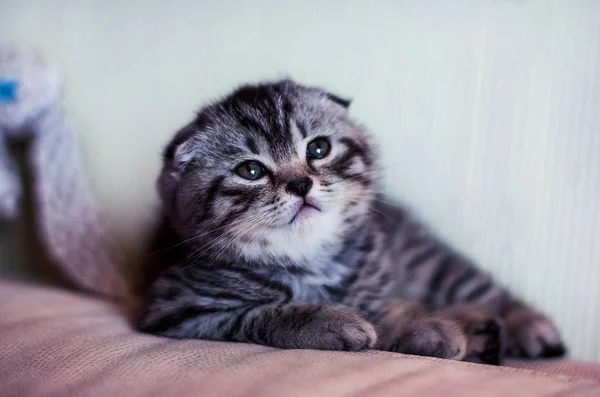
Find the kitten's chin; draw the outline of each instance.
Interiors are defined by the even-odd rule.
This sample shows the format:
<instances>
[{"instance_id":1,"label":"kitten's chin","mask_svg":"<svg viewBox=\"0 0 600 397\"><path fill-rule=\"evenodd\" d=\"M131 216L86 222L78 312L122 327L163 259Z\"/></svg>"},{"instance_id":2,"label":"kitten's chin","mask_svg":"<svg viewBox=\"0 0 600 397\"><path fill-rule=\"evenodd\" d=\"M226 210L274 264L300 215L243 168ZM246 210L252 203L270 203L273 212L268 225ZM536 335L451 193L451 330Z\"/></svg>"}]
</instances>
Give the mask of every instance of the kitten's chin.
<instances>
[{"instance_id":1,"label":"kitten's chin","mask_svg":"<svg viewBox=\"0 0 600 397\"><path fill-rule=\"evenodd\" d=\"M265 229L256 233L252 242L245 244L241 250L241 255L250 260L262 260L265 256L273 258L285 258L298 264L308 261L314 261L316 257L322 256L324 247L336 245L339 238L339 234L343 218L339 212L333 211L323 211L313 208L302 208L294 221L283 227Z\"/></svg>"}]
</instances>

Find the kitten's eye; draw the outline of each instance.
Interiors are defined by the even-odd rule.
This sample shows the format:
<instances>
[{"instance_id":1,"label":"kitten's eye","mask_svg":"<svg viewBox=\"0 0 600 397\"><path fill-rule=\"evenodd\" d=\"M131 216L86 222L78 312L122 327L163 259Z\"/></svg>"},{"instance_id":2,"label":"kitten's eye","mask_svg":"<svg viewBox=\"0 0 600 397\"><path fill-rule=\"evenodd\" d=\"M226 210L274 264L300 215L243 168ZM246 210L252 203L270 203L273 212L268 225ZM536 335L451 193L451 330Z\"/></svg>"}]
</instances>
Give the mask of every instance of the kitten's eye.
<instances>
[{"instance_id":1,"label":"kitten's eye","mask_svg":"<svg viewBox=\"0 0 600 397\"><path fill-rule=\"evenodd\" d=\"M265 170L263 166L259 163L255 161L246 161L238 166L235 171L240 177L250 180L256 180L261 178L265 174Z\"/></svg>"},{"instance_id":2,"label":"kitten's eye","mask_svg":"<svg viewBox=\"0 0 600 397\"><path fill-rule=\"evenodd\" d=\"M329 154L331 147L330 142L325 138L318 138L309 143L307 150L307 157L310 159L321 159L325 157Z\"/></svg>"}]
</instances>

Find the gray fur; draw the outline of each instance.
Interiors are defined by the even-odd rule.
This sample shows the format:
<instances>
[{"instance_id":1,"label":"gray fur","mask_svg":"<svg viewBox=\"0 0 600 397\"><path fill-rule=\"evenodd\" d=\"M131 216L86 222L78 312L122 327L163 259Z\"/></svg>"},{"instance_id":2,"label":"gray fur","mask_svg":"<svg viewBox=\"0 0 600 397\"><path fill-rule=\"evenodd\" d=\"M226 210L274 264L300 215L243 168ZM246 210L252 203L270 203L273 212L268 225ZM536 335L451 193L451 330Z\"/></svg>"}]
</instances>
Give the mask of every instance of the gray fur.
<instances>
[{"instance_id":1,"label":"gray fur","mask_svg":"<svg viewBox=\"0 0 600 397\"><path fill-rule=\"evenodd\" d=\"M148 275L152 282L139 326L143 331L178 338L196 338L250 342L285 348L351 350L370 348L455 359L498 363L505 353L533 357L563 354L564 350L558 330L546 317L516 299L458 253L438 241L401 207L391 204L377 193L377 170L368 138L347 116L347 102L320 89L302 86L290 81L242 87L229 96L201 110L196 119L180 131L165 150L164 165L158 184L165 217L151 254ZM259 161L270 171L259 180L246 180L234 173L237 166L247 160ZM306 146L317 137L326 137L331 144L331 153L320 160L307 159ZM308 193L295 194L289 187L309 178ZM302 207L303 201L318 208Z\"/></svg>"}]
</instances>

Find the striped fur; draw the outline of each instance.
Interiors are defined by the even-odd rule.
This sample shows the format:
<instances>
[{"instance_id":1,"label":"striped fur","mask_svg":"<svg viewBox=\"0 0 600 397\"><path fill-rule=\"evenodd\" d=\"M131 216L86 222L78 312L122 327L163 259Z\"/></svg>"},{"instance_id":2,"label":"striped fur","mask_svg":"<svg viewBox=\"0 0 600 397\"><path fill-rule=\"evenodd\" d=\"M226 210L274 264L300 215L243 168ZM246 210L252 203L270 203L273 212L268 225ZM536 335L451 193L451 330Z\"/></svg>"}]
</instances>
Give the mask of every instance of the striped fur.
<instances>
[{"instance_id":1,"label":"striped fur","mask_svg":"<svg viewBox=\"0 0 600 397\"><path fill-rule=\"evenodd\" d=\"M377 193L375 160L366 134L347 117L348 102L318 89L286 81L276 83L242 87L222 100L202 109L194 121L178 132L164 152L164 166L158 182L165 217L149 258L148 276L151 280L140 323L142 331L178 338L197 338L251 342L284 348L359 350L373 347L392 351L497 364L505 353L535 357L563 354L560 334L548 318L513 297L461 255L437 240L402 208L387 201ZM236 174L236 166L252 160L264 166L264 177L249 181ZM327 139L332 151L318 160L307 155L307 146L316 139Z\"/></svg>"}]
</instances>

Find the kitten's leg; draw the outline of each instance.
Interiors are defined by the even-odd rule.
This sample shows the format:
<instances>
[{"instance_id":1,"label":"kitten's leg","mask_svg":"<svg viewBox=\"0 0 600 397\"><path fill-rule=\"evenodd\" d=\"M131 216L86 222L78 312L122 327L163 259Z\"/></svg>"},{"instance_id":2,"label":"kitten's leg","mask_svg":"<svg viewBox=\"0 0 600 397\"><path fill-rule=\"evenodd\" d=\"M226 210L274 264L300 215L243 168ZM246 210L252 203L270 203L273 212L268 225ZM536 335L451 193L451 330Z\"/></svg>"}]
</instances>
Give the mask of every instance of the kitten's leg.
<instances>
[{"instance_id":1,"label":"kitten's leg","mask_svg":"<svg viewBox=\"0 0 600 397\"><path fill-rule=\"evenodd\" d=\"M461 304L438 310L429 310L415 303L397 300L393 300L386 303L383 309L375 319L379 338L377 347L381 349L395 352L498 365L503 355L504 343L505 338L503 325L501 320L490 316L486 310L471 305Z\"/></svg>"},{"instance_id":2,"label":"kitten's leg","mask_svg":"<svg viewBox=\"0 0 600 397\"><path fill-rule=\"evenodd\" d=\"M509 292L495 283L489 275L479 270L459 254L428 239L424 239L420 245L413 240L407 254L408 259L405 264L407 278L404 282L419 286L423 293L417 299L427 304L438 306L443 305L447 306L459 303L468 303L485 309L491 317L500 317L506 326L507 336L507 354L514 356L537 357L547 357L563 355L565 351L558 329L548 317L511 296Z\"/></svg>"},{"instance_id":3,"label":"kitten's leg","mask_svg":"<svg viewBox=\"0 0 600 397\"><path fill-rule=\"evenodd\" d=\"M377 211L385 215L378 220L380 230L385 230L388 238L389 254L400 275L397 286L398 296L405 299L414 300L436 307L453 305L459 303L468 303L486 309L491 317L500 317L506 326L508 354L529 357L546 357L562 355L565 351L558 329L548 317L512 296L509 292L495 283L489 275L478 269L468 260L457 252L442 244L407 213L396 207L381 204Z\"/></svg>"},{"instance_id":4,"label":"kitten's leg","mask_svg":"<svg viewBox=\"0 0 600 397\"><path fill-rule=\"evenodd\" d=\"M497 365L501 363L506 347L506 335L504 323L501 318L490 316L489 311L476 305L464 304L458 304L451 306L433 310L434 314L445 319L452 320L459 324L461 328L465 333L467 338L466 356L462 359L465 361Z\"/></svg>"},{"instance_id":5,"label":"kitten's leg","mask_svg":"<svg viewBox=\"0 0 600 397\"><path fill-rule=\"evenodd\" d=\"M376 348L401 353L458 360L462 360L467 352L467 336L459 324L451 319L433 315L423 307L411 302L398 300L393 300L386 303L374 320L378 333L378 342Z\"/></svg>"},{"instance_id":6,"label":"kitten's leg","mask_svg":"<svg viewBox=\"0 0 600 397\"><path fill-rule=\"evenodd\" d=\"M281 348L358 351L373 347L377 338L374 326L353 312L325 305L298 303L285 303L287 304L242 307L233 311L198 306L192 307L182 307L157 316L155 307L152 315L143 320L140 328L142 331L177 338L192 338L249 342Z\"/></svg>"},{"instance_id":7,"label":"kitten's leg","mask_svg":"<svg viewBox=\"0 0 600 397\"><path fill-rule=\"evenodd\" d=\"M490 317L500 317L506 326L508 354L531 357L545 357L562 355L565 351L558 329L548 317L515 298L506 290L495 283L489 275L479 270L468 260L457 252L442 244L411 216L397 207L380 203L377 211L383 215L377 219L379 230L384 230L387 235L386 242L391 260L398 273L396 296L436 307L454 305L458 303L468 303L486 309Z\"/></svg>"},{"instance_id":8,"label":"kitten's leg","mask_svg":"<svg viewBox=\"0 0 600 397\"><path fill-rule=\"evenodd\" d=\"M511 296L509 292L493 282L490 276L480 271L463 259L450 253L448 260L441 260L435 265L431 278L435 280L445 275L445 282L439 282L439 288L429 291L427 302L432 303L450 305L465 303L485 309L490 316L501 318L506 327L507 337L507 345L506 354L514 356L537 357L549 357L562 355L565 351L558 329L548 317Z\"/></svg>"},{"instance_id":9,"label":"kitten's leg","mask_svg":"<svg viewBox=\"0 0 600 397\"><path fill-rule=\"evenodd\" d=\"M261 277L244 268L206 268L190 266L168 268L152 285L148 291L139 326L140 330L155 334L177 338L190 338L247 342L252 342L282 348L295 348L356 351L372 347L376 341L376 333L373 325L350 310L326 305L301 303L293 301L293 294L289 287L276 281Z\"/></svg>"}]
</instances>

